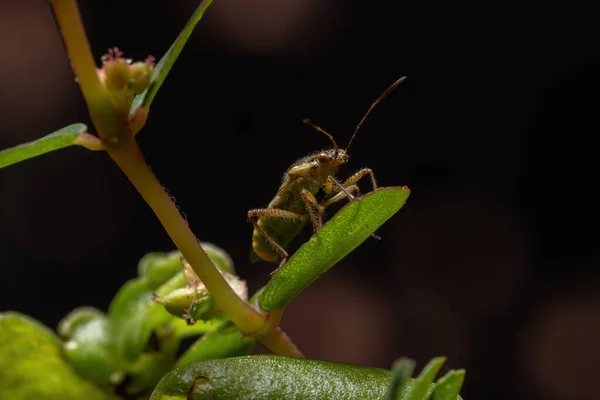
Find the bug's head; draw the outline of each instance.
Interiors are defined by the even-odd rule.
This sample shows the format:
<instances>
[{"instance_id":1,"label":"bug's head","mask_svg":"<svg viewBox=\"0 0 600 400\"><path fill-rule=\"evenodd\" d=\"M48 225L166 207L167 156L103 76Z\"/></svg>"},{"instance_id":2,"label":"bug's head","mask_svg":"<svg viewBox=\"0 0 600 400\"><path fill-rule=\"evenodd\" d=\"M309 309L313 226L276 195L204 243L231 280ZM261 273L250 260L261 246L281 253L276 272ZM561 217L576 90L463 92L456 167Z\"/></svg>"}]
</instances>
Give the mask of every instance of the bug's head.
<instances>
[{"instance_id":1,"label":"bug's head","mask_svg":"<svg viewBox=\"0 0 600 400\"><path fill-rule=\"evenodd\" d=\"M335 147L335 148L319 152L316 156L316 159L322 167L331 167L335 168L346 163L348 160L349 156L345 150Z\"/></svg>"}]
</instances>

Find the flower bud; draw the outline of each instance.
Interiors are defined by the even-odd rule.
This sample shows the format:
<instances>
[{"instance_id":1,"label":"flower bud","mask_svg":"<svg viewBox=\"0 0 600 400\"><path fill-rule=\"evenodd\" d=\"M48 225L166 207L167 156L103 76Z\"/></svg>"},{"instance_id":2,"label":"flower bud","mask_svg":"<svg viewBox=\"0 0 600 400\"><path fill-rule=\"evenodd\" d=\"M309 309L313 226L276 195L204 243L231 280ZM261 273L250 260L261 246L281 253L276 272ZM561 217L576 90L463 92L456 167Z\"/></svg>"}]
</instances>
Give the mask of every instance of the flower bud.
<instances>
[{"instance_id":1,"label":"flower bud","mask_svg":"<svg viewBox=\"0 0 600 400\"><path fill-rule=\"evenodd\" d=\"M102 57L103 66L102 70L103 72L104 82L109 91L115 93L119 93L123 91L128 87L131 77L130 66L131 60L122 58L123 53L116 48L109 49L107 54Z\"/></svg>"},{"instance_id":2,"label":"flower bud","mask_svg":"<svg viewBox=\"0 0 600 400\"><path fill-rule=\"evenodd\" d=\"M134 94L139 94L143 92L149 85L153 69L153 65L146 62L136 62L129 66L131 76L131 80L130 84L131 89Z\"/></svg>"},{"instance_id":3,"label":"flower bud","mask_svg":"<svg viewBox=\"0 0 600 400\"><path fill-rule=\"evenodd\" d=\"M191 323L195 320L207 320L222 315L222 311L218 308L202 281L194 285L190 284L182 288L176 289L162 297L155 295L152 300L164 305L166 311L175 316L186 319ZM224 277L237 295L247 302L248 296L246 283L235 275L222 271Z\"/></svg>"}]
</instances>

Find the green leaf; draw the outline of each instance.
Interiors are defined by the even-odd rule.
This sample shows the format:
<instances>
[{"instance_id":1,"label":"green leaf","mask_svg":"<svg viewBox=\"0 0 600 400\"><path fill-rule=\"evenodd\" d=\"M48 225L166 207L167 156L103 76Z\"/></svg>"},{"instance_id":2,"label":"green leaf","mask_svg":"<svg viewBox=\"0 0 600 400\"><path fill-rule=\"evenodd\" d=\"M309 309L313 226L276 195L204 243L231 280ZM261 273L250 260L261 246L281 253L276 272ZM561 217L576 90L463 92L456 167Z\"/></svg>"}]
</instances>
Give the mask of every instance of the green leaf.
<instances>
[{"instance_id":1,"label":"green leaf","mask_svg":"<svg viewBox=\"0 0 600 400\"><path fill-rule=\"evenodd\" d=\"M147 278L154 287L164 283L176 273L182 269L181 258L181 253L176 250L168 253L160 252L148 253L141 258L138 264L138 276ZM206 242L201 242L201 246L218 269L233 274L235 273L234 265L230 256L221 248L213 244Z\"/></svg>"},{"instance_id":2,"label":"green leaf","mask_svg":"<svg viewBox=\"0 0 600 400\"><path fill-rule=\"evenodd\" d=\"M82 307L74 310L61 320L58 330L64 341L63 348L64 356L80 376L95 383L108 386L117 379L121 369L118 357L114 354L113 348L112 323L101 311L87 307Z\"/></svg>"},{"instance_id":3,"label":"green leaf","mask_svg":"<svg viewBox=\"0 0 600 400\"><path fill-rule=\"evenodd\" d=\"M401 358L395 362L392 368L392 379L386 394L386 400L395 400L400 398L402 390L410 379L414 370L415 365L414 361L407 358Z\"/></svg>"},{"instance_id":4,"label":"green leaf","mask_svg":"<svg viewBox=\"0 0 600 400\"><path fill-rule=\"evenodd\" d=\"M167 52L161 59L154 68L150 83L147 89L142 93L134 98L129 112L132 117L139 106L149 108L155 96L171 69L193 31L196 25L212 2L212 0L203 0L197 8L194 13Z\"/></svg>"},{"instance_id":5,"label":"green leaf","mask_svg":"<svg viewBox=\"0 0 600 400\"><path fill-rule=\"evenodd\" d=\"M161 380L149 400L184 400L218 399L223 400L234 399L257 400L284 399L344 399L379 400L384 397L390 378L390 371L382 369L322 361L269 355L260 355L229 358L191 364L174 369Z\"/></svg>"},{"instance_id":6,"label":"green leaf","mask_svg":"<svg viewBox=\"0 0 600 400\"><path fill-rule=\"evenodd\" d=\"M148 253L141 258L138 264L138 276L146 279L149 286L155 288L163 284L174 276L178 272L182 270L182 266L180 260L181 255L179 251L175 251L168 253Z\"/></svg>"},{"instance_id":7,"label":"green leaf","mask_svg":"<svg viewBox=\"0 0 600 400\"><path fill-rule=\"evenodd\" d=\"M127 361L134 361L144 350L150 338L152 331L146 324L149 309L152 304L152 297L153 291L148 286L144 280L135 279L126 283L117 294L111 303L109 307L108 315L113 323L115 345L118 355Z\"/></svg>"},{"instance_id":8,"label":"green leaf","mask_svg":"<svg viewBox=\"0 0 600 400\"><path fill-rule=\"evenodd\" d=\"M438 357L433 359L426 365L418 376L411 385L407 385L401 396L397 399L404 400L426 400L433 390L433 386L432 384L437 374L446 360L446 357Z\"/></svg>"},{"instance_id":9,"label":"green leaf","mask_svg":"<svg viewBox=\"0 0 600 400\"><path fill-rule=\"evenodd\" d=\"M234 266L233 261L227 252L226 252L221 248L211 243L205 242L201 242L201 246L207 254L211 260L219 270L224 271L231 274L235 274L235 270Z\"/></svg>"},{"instance_id":10,"label":"green leaf","mask_svg":"<svg viewBox=\"0 0 600 400\"><path fill-rule=\"evenodd\" d=\"M177 361L176 366L183 366L191 363L216 359L246 355L250 352L255 342L254 338L248 337L244 337L237 329L233 323L227 322L205 334L190 347L183 354Z\"/></svg>"},{"instance_id":11,"label":"green leaf","mask_svg":"<svg viewBox=\"0 0 600 400\"><path fill-rule=\"evenodd\" d=\"M216 318L209 321L197 321L192 325L188 325L186 320L175 317L170 314L168 314L172 319L169 323L169 327L170 331L175 338L180 339L193 336L197 336L205 333L217 327L225 320Z\"/></svg>"},{"instance_id":12,"label":"green leaf","mask_svg":"<svg viewBox=\"0 0 600 400\"><path fill-rule=\"evenodd\" d=\"M279 271L275 273L266 286L260 298L260 305L262 310L267 312L283 309L286 304L308 286L316 279L357 247L404 205L410 193L408 187L390 187L376 190L358 199L351 201L345 206L298 250Z\"/></svg>"},{"instance_id":13,"label":"green leaf","mask_svg":"<svg viewBox=\"0 0 600 400\"><path fill-rule=\"evenodd\" d=\"M459 398L459 394L463 384L465 375L465 370L451 370L445 375L436 382L436 386L434 391L429 398L431 400L455 400Z\"/></svg>"},{"instance_id":14,"label":"green leaf","mask_svg":"<svg viewBox=\"0 0 600 400\"><path fill-rule=\"evenodd\" d=\"M147 399L150 393L164 375L172 369L175 359L174 349L169 349L169 351L151 352L143 353L128 369L128 381L123 391L131 396L127 398ZM133 394L142 395L144 397L134 397Z\"/></svg>"},{"instance_id":15,"label":"green leaf","mask_svg":"<svg viewBox=\"0 0 600 400\"><path fill-rule=\"evenodd\" d=\"M76 140L87 131L87 126L83 124L77 123L63 128L53 133L43 137L37 140L0 151L0 169L13 164L42 155L46 153L76 144Z\"/></svg>"},{"instance_id":16,"label":"green leaf","mask_svg":"<svg viewBox=\"0 0 600 400\"><path fill-rule=\"evenodd\" d=\"M46 400L116 400L116 398L104 392L91 383L84 380L68 365L62 357L61 343L55 335L48 329L35 320L15 312L0 313L0 399L31 400L35 399Z\"/></svg>"}]
</instances>

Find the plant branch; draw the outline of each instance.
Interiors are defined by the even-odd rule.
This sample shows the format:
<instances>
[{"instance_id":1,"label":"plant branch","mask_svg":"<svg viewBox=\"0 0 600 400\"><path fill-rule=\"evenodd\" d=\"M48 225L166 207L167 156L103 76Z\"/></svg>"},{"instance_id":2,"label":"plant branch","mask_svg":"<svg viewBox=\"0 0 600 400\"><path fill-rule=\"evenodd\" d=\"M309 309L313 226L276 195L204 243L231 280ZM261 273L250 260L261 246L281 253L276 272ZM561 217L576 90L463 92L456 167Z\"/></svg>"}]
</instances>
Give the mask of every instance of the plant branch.
<instances>
[{"instance_id":1,"label":"plant branch","mask_svg":"<svg viewBox=\"0 0 600 400\"><path fill-rule=\"evenodd\" d=\"M239 297L236 294L210 260L169 196L148 167L137 145L133 139L128 145L118 148L108 148L108 154L123 171L144 199L153 210L167 232L179 250L204 284L216 303L235 324L243 334L256 337L265 347L278 354L293 356L303 356L283 332L271 323L260 313ZM274 321L278 321L281 315L276 315Z\"/></svg>"},{"instance_id":2,"label":"plant branch","mask_svg":"<svg viewBox=\"0 0 600 400\"><path fill-rule=\"evenodd\" d=\"M87 105L92 120L100 138L112 138L111 142L118 143L128 140L121 140L131 136L127 121L123 121L115 111L105 87L98 75L94 59L81 18L76 0L49 0L75 75Z\"/></svg>"},{"instance_id":3,"label":"plant branch","mask_svg":"<svg viewBox=\"0 0 600 400\"><path fill-rule=\"evenodd\" d=\"M56 20L74 71L84 97L88 104L98 97L104 90L96 71L96 66L82 22L77 4L75 0L50 0Z\"/></svg>"}]
</instances>

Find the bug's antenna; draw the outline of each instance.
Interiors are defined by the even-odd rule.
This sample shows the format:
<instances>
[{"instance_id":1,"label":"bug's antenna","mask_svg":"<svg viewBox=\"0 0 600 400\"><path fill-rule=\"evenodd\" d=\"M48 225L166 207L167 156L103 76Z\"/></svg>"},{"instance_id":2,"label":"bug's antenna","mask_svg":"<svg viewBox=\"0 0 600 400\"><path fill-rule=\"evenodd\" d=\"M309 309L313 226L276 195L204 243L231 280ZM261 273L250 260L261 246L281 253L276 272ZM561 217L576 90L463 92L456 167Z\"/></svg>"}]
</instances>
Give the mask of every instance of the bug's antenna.
<instances>
[{"instance_id":1,"label":"bug's antenna","mask_svg":"<svg viewBox=\"0 0 600 400\"><path fill-rule=\"evenodd\" d=\"M344 150L348 150L350 146L362 124L373 109L376 105L380 102L393 90L401 83L406 79L406 76L400 78L387 88L372 104L357 125L353 134L348 144Z\"/></svg>"},{"instance_id":2,"label":"bug's antenna","mask_svg":"<svg viewBox=\"0 0 600 400\"><path fill-rule=\"evenodd\" d=\"M332 135L317 125L313 123L310 119L303 119L303 122L308 125L320 132L324 134L330 139L333 144L336 151L337 153L338 147L338 146L334 139Z\"/></svg>"}]
</instances>

